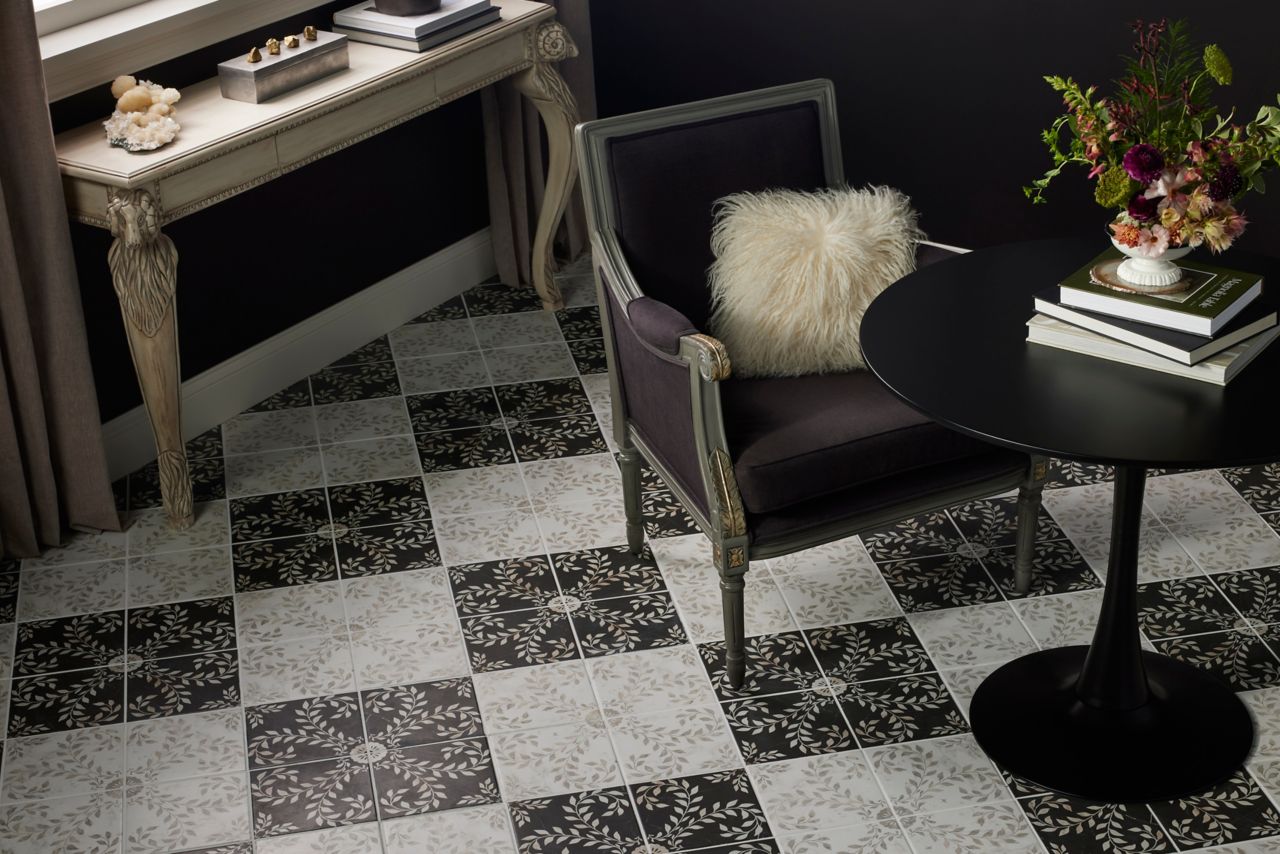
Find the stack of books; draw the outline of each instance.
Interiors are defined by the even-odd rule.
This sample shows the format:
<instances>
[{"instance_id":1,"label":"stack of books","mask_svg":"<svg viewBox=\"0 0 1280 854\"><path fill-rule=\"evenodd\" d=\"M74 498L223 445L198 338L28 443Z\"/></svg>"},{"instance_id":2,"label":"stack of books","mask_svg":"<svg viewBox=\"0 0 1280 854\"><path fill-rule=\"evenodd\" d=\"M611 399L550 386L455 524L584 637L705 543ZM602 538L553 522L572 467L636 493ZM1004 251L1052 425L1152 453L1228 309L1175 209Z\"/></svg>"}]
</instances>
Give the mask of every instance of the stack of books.
<instances>
[{"instance_id":1,"label":"stack of books","mask_svg":"<svg viewBox=\"0 0 1280 854\"><path fill-rule=\"evenodd\" d=\"M1277 322L1277 301L1264 293L1262 276L1197 262L1179 263L1191 286L1177 294L1149 295L1114 289L1107 284L1123 255L1111 248L1053 288L1040 292L1035 298L1036 315L1029 321L1027 341L1224 386L1280 334Z\"/></svg>"},{"instance_id":2,"label":"stack of books","mask_svg":"<svg viewBox=\"0 0 1280 854\"><path fill-rule=\"evenodd\" d=\"M333 32L344 34L351 40L411 51L423 52L500 19L500 9L487 0L442 0L439 10L427 14L401 17L379 13L371 0L335 12Z\"/></svg>"}]
</instances>

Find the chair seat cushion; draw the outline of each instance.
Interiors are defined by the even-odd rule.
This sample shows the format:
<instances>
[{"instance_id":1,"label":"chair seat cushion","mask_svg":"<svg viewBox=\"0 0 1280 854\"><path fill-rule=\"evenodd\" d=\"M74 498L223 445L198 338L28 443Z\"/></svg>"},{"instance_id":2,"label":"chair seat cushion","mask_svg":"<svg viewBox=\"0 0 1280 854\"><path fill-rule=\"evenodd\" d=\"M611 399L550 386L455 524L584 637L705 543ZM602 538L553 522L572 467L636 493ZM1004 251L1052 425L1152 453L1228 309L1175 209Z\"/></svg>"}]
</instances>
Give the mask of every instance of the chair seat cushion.
<instances>
[{"instance_id":1,"label":"chair seat cushion","mask_svg":"<svg viewBox=\"0 0 1280 854\"><path fill-rule=\"evenodd\" d=\"M733 378L720 385L727 437L744 506L752 514L767 513L897 475L993 453L993 446L943 427L900 401L869 372L856 372L781 378Z\"/></svg>"}]
</instances>

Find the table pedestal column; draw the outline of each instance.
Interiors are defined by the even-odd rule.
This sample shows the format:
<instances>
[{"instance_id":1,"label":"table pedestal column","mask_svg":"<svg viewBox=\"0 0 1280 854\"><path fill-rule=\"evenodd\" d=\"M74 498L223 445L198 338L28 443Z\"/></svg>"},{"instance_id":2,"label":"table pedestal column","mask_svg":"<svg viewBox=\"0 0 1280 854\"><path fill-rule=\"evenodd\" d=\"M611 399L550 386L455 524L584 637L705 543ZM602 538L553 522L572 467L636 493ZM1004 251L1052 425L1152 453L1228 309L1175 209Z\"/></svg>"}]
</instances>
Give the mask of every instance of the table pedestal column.
<instances>
[{"instance_id":1,"label":"table pedestal column","mask_svg":"<svg viewBox=\"0 0 1280 854\"><path fill-rule=\"evenodd\" d=\"M1245 706L1227 686L1209 674L1163 655L1141 650L1137 606L1137 559L1146 471L1141 467L1119 467L1116 476L1111 547L1105 593L1092 644L1043 651L1014 660L992 673L979 687L971 702L970 717L974 736L989 756L1010 772L1052 790L1085 799L1106 802L1142 802L1171 799L1204 791L1240 768L1252 746L1253 724Z\"/></svg>"}]
</instances>

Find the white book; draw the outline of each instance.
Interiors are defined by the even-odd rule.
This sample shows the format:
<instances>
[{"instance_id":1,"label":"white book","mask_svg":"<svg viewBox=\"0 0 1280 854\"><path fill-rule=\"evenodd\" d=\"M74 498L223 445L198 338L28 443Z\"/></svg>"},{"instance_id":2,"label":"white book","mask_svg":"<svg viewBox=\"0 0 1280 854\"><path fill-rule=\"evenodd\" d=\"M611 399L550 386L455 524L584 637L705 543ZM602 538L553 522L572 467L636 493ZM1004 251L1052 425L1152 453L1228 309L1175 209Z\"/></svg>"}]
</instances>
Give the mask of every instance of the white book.
<instances>
[{"instance_id":1,"label":"white book","mask_svg":"<svg viewBox=\"0 0 1280 854\"><path fill-rule=\"evenodd\" d=\"M1028 341L1061 349L1219 385L1225 385L1251 361L1259 355L1280 333L1280 325L1257 334L1206 360L1194 365L1186 365L1038 313L1028 321Z\"/></svg>"},{"instance_id":2,"label":"white book","mask_svg":"<svg viewBox=\"0 0 1280 854\"><path fill-rule=\"evenodd\" d=\"M396 16L383 14L376 11L372 0L365 1L334 13L333 20L336 25L371 32L411 39L420 39L438 30L480 13L491 6L490 0L443 0L439 9L435 12L413 16Z\"/></svg>"},{"instance_id":3,"label":"white book","mask_svg":"<svg viewBox=\"0 0 1280 854\"><path fill-rule=\"evenodd\" d=\"M334 26L333 32L347 35L350 40L410 51L422 52L441 45L500 20L500 8L493 7L480 14L454 24L420 39L410 39L367 32L353 28Z\"/></svg>"}]
</instances>

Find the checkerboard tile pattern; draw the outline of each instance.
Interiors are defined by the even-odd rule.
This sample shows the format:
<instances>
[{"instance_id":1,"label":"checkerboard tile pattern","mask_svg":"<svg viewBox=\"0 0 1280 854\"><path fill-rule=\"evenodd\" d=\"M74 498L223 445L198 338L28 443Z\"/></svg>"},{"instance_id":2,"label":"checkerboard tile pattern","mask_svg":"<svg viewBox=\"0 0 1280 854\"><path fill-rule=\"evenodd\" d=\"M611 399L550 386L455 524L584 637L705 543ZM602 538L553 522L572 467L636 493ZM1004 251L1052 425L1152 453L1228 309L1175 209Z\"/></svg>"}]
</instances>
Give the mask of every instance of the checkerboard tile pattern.
<instances>
[{"instance_id":1,"label":"checkerboard tile pattern","mask_svg":"<svg viewBox=\"0 0 1280 854\"><path fill-rule=\"evenodd\" d=\"M1026 597L1013 591L1014 503L1009 495L969 503L752 567L747 586L748 673L740 690L723 680L719 587L706 541L653 471L643 472L647 549L627 551L600 330L588 268L577 264L561 277L570 308L546 315L531 292L489 283L473 288L191 441L198 523L180 534L164 527L154 465L114 484L127 533L78 536L37 560L0 563L0 850L243 854L773 852L1128 852L1280 850L1280 480L1280 467L1161 473L1150 480L1141 557L1141 620L1147 645L1215 673L1238 689L1258 719L1259 743L1246 770L1202 796L1149 806L1091 804L1046 792L991 765L968 732L967 705L977 684L1004 661L1039 648L1087 642L1100 599L1109 536L1110 472L1081 464L1056 464L1040 521L1036 584Z\"/></svg>"}]
</instances>

